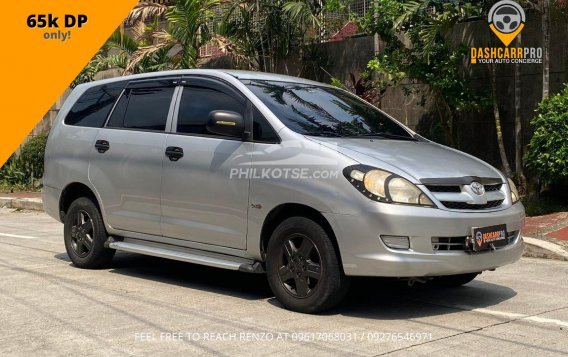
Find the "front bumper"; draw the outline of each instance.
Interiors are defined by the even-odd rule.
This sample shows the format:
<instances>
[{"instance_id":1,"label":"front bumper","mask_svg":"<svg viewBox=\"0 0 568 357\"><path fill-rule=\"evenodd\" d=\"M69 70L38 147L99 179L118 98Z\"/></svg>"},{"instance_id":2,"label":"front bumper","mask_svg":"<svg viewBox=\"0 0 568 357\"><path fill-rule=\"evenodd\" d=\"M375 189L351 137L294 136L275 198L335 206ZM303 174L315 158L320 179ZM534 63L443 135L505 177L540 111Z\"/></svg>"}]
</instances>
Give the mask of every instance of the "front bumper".
<instances>
[{"instance_id":1,"label":"front bumper","mask_svg":"<svg viewBox=\"0 0 568 357\"><path fill-rule=\"evenodd\" d=\"M483 213L479 212L455 212L437 209L376 203L366 212L359 215L324 214L336 235L345 274L355 276L410 277L422 277L470 273L494 269L517 261L522 255L524 248L521 232L525 216L522 204L518 203L504 210ZM464 251L435 251L432 244L432 237L462 237L470 236L472 227L492 226L498 224L507 224L507 232L518 231L518 237L506 246L493 251L473 253ZM409 236L410 242L410 250L396 250L386 247L380 238L381 235Z\"/></svg>"}]
</instances>

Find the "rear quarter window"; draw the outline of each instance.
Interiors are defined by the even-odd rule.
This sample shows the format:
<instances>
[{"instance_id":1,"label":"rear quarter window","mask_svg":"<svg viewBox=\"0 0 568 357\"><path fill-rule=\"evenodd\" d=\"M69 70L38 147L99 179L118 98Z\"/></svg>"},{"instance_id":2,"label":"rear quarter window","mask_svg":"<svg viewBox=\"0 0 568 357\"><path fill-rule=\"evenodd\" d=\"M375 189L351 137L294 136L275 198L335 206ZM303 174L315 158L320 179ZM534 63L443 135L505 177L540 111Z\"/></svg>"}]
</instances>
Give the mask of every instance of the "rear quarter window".
<instances>
[{"instance_id":1,"label":"rear quarter window","mask_svg":"<svg viewBox=\"0 0 568 357\"><path fill-rule=\"evenodd\" d=\"M114 104L125 86L128 82L122 81L97 86L87 89L75 103L65 119L65 124L73 126L90 127L102 127L104 124Z\"/></svg>"}]
</instances>

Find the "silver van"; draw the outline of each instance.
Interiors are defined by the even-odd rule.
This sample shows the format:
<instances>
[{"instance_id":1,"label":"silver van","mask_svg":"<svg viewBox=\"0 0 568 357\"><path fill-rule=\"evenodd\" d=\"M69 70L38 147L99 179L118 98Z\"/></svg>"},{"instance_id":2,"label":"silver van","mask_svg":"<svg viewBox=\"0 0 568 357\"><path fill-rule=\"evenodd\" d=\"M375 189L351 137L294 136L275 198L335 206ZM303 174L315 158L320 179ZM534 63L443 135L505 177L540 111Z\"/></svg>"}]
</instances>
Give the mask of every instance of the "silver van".
<instances>
[{"instance_id":1,"label":"silver van","mask_svg":"<svg viewBox=\"0 0 568 357\"><path fill-rule=\"evenodd\" d=\"M414 133L383 112L340 88L298 78L257 72L221 70L179 70L122 77L78 85L64 104L49 136L46 152L43 197L46 213L64 223L64 241L68 255L77 268L95 268L107 265L117 250L252 273L266 273L272 291L285 308L310 314L334 306L345 296L351 276L393 277L443 286L456 286L468 283L481 273L517 261L522 254L524 209L514 184L495 168L474 157L430 141Z\"/></svg>"}]
</instances>

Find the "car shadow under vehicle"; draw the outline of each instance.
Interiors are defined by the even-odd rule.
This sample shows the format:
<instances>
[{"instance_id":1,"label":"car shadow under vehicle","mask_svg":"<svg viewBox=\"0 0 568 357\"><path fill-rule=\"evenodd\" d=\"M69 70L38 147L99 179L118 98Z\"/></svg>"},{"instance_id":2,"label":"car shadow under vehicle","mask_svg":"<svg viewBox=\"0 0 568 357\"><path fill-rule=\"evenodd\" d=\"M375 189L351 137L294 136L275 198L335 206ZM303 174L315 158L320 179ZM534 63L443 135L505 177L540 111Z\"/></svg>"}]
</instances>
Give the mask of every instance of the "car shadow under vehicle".
<instances>
[{"instance_id":1,"label":"car shadow under vehicle","mask_svg":"<svg viewBox=\"0 0 568 357\"><path fill-rule=\"evenodd\" d=\"M250 274L177 261L149 256L121 252L116 254L110 267L110 272L125 275L167 283L189 288L213 292L249 300L265 299L272 296L266 277L262 274Z\"/></svg>"},{"instance_id":2,"label":"car shadow under vehicle","mask_svg":"<svg viewBox=\"0 0 568 357\"><path fill-rule=\"evenodd\" d=\"M343 315L355 317L388 320L416 318L446 314L462 310L491 307L514 297L517 293L511 288L477 279L470 283L461 287L449 288L438 287L420 283L409 286L407 280L397 279L362 277L354 277L349 292L343 302L334 308L321 314L326 315ZM111 273L124 275L171 284L187 288L212 292L249 300L260 300L267 299L270 304L281 307L280 303L275 299L264 274L252 274L215 268L143 255L119 252L108 269ZM62 253L54 256L61 260L70 261L66 254Z\"/></svg>"},{"instance_id":3,"label":"car shadow under vehicle","mask_svg":"<svg viewBox=\"0 0 568 357\"><path fill-rule=\"evenodd\" d=\"M448 288L419 283L409 286L407 281L396 279L374 278L354 278L350 291L342 304L325 313L328 314L338 314L355 317L368 318L374 318L383 320L416 318L453 313L460 310L470 310L476 308L488 308L510 299L517 295L516 291L508 287L483 281L478 278L472 282L463 286Z\"/></svg>"}]
</instances>

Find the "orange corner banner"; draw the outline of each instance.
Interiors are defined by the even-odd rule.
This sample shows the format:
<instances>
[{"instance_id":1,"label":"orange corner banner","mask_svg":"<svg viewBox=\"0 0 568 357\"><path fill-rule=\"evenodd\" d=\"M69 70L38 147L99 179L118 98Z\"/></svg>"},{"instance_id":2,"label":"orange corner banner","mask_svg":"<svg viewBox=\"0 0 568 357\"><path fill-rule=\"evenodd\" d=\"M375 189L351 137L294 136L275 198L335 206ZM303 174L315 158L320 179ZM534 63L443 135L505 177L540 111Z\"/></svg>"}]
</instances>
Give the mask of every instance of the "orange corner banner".
<instances>
[{"instance_id":1,"label":"orange corner banner","mask_svg":"<svg viewBox=\"0 0 568 357\"><path fill-rule=\"evenodd\" d=\"M4 35L0 63L2 83L2 104L0 110L0 167L4 163L59 97L125 18L138 1L134 0L41 0L20 0L6 3Z\"/></svg>"}]
</instances>

